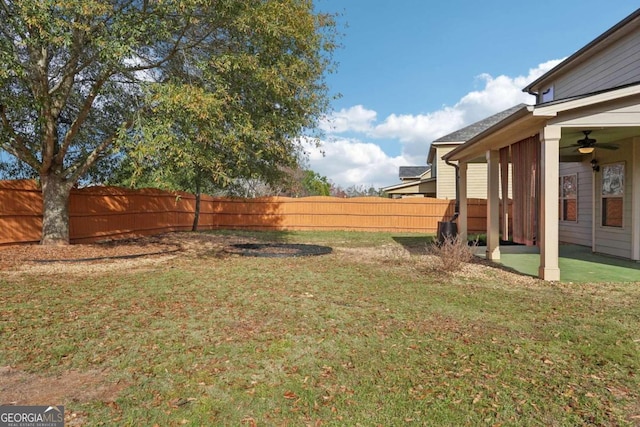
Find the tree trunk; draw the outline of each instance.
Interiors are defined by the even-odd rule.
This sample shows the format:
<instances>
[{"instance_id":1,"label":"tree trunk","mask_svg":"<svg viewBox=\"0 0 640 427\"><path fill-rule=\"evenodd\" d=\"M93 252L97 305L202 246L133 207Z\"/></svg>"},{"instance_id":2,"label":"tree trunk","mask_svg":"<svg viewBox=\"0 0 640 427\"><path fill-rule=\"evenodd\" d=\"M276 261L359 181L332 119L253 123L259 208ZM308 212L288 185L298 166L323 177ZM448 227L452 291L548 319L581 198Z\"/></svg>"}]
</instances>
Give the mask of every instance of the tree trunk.
<instances>
[{"instance_id":1,"label":"tree trunk","mask_svg":"<svg viewBox=\"0 0 640 427\"><path fill-rule=\"evenodd\" d=\"M194 219L192 227L192 231L197 231L199 222L200 209L201 199L201 188L200 175L198 172L195 179L196 193Z\"/></svg>"},{"instance_id":2,"label":"tree trunk","mask_svg":"<svg viewBox=\"0 0 640 427\"><path fill-rule=\"evenodd\" d=\"M69 244L69 198L71 187L67 182L52 174L41 177L43 204L43 220L41 245L65 245Z\"/></svg>"},{"instance_id":3,"label":"tree trunk","mask_svg":"<svg viewBox=\"0 0 640 427\"><path fill-rule=\"evenodd\" d=\"M192 231L197 231L198 229L200 211L201 197L201 193L197 192L195 196L196 196L195 203L195 212L194 219L192 227Z\"/></svg>"}]
</instances>

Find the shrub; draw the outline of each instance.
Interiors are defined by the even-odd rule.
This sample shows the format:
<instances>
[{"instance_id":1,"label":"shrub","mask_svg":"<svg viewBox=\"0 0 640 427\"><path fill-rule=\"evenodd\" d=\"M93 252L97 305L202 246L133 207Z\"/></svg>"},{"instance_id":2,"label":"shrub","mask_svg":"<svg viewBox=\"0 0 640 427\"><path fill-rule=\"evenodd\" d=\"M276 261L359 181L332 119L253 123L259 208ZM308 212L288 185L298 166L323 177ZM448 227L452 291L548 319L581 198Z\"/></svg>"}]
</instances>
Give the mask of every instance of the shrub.
<instances>
[{"instance_id":1,"label":"shrub","mask_svg":"<svg viewBox=\"0 0 640 427\"><path fill-rule=\"evenodd\" d=\"M477 240L470 245L466 240L457 235L456 236L446 235L443 242L434 241L427 249L427 253L438 258L440 262L438 269L445 272L453 272L461 270L463 264L470 262L474 258L475 248L477 245Z\"/></svg>"}]
</instances>

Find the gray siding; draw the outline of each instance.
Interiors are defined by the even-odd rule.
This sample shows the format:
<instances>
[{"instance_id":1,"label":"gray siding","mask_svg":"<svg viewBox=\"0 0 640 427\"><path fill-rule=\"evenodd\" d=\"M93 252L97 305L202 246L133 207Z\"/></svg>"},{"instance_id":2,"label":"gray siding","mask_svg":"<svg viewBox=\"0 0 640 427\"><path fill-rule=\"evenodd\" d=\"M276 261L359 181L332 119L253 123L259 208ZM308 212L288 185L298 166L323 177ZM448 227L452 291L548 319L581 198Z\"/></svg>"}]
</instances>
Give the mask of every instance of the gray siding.
<instances>
[{"instance_id":1,"label":"gray siding","mask_svg":"<svg viewBox=\"0 0 640 427\"><path fill-rule=\"evenodd\" d=\"M556 100L617 87L640 81L640 32L634 32L616 42L603 51L596 54L575 68L567 74L560 77L553 83L554 91L554 96Z\"/></svg>"},{"instance_id":2,"label":"gray siding","mask_svg":"<svg viewBox=\"0 0 640 427\"><path fill-rule=\"evenodd\" d=\"M627 258L631 258L632 242L631 243L632 225L632 174L633 166L629 159L632 159L632 140L617 141L621 148L615 151L596 150L597 157L601 165L605 165L608 163L625 162L625 190L623 220L623 227L602 227L602 200L601 196L602 174L602 170L594 175L596 181L595 190L595 198L596 203L595 210L595 252Z\"/></svg>"},{"instance_id":3,"label":"gray siding","mask_svg":"<svg viewBox=\"0 0 640 427\"><path fill-rule=\"evenodd\" d=\"M560 242L580 245L592 247L592 214L593 172L588 160L581 163L574 162L572 163L560 163L560 176L567 175L577 174L578 184L578 213L577 222L567 221L559 221L559 238Z\"/></svg>"}]
</instances>

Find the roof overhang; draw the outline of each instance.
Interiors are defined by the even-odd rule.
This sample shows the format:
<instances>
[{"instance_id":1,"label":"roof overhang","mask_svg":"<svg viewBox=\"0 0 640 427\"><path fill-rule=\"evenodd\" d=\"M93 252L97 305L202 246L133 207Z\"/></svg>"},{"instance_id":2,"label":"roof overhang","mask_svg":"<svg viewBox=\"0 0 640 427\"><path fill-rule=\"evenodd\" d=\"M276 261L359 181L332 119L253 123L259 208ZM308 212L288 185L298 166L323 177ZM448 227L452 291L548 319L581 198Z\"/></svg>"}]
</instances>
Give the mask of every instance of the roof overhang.
<instances>
[{"instance_id":1,"label":"roof overhang","mask_svg":"<svg viewBox=\"0 0 640 427\"><path fill-rule=\"evenodd\" d=\"M628 97L640 94L640 82L635 84L626 86L619 88L595 93L560 101L536 105L533 111L534 116L554 117L561 113L608 102L615 101Z\"/></svg>"},{"instance_id":2,"label":"roof overhang","mask_svg":"<svg viewBox=\"0 0 640 427\"><path fill-rule=\"evenodd\" d=\"M640 84L634 84L628 86L573 98L534 106L526 106L470 140L466 143L443 156L444 161L484 162L487 150L496 150L537 134L548 124L555 124L573 127L587 125L584 121L573 125L569 120L572 115L590 116L606 106L630 104L638 104L638 97L640 97ZM634 117L633 123L617 123L623 126L637 125Z\"/></svg>"},{"instance_id":3,"label":"roof overhang","mask_svg":"<svg viewBox=\"0 0 640 427\"><path fill-rule=\"evenodd\" d=\"M391 186L382 188L381 190L386 192L391 191L398 190L411 187L416 186L427 183L432 182L436 180L435 176L434 178L423 179L419 180L409 181Z\"/></svg>"},{"instance_id":4,"label":"roof overhang","mask_svg":"<svg viewBox=\"0 0 640 427\"><path fill-rule=\"evenodd\" d=\"M506 118L492 126L442 157L446 161L485 162L486 151L499 149L531 136L537 135L548 118L533 115L534 106L523 106L522 108Z\"/></svg>"},{"instance_id":5,"label":"roof overhang","mask_svg":"<svg viewBox=\"0 0 640 427\"><path fill-rule=\"evenodd\" d=\"M455 146L459 146L465 143L463 142L465 141L461 141L457 142L432 142L429 151L426 162L429 164L433 164L437 159L436 160L437 147Z\"/></svg>"}]
</instances>

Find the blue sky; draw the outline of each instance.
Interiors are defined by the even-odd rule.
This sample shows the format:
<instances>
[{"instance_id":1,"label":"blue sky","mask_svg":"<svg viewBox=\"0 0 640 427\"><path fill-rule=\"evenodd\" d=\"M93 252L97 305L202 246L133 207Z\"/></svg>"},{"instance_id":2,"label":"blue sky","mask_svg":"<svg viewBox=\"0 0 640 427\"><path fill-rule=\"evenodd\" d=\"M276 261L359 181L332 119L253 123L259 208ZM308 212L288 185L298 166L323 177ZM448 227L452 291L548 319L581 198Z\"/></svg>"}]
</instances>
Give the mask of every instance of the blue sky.
<instances>
[{"instance_id":1,"label":"blue sky","mask_svg":"<svg viewBox=\"0 0 640 427\"><path fill-rule=\"evenodd\" d=\"M312 169L344 188L354 185L381 187L398 183L398 166L425 164L430 141L521 102L532 103L534 99L520 90L529 83L637 9L635 2L626 0L539 0L535 2L492 0L481 2L454 0L435 1L431 0L316 0L317 10L339 13L343 47L336 52L337 71L326 78L332 91L342 96L333 103L334 113L321 125L326 133L321 150L310 148L309 164Z\"/></svg>"}]
</instances>

